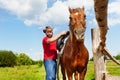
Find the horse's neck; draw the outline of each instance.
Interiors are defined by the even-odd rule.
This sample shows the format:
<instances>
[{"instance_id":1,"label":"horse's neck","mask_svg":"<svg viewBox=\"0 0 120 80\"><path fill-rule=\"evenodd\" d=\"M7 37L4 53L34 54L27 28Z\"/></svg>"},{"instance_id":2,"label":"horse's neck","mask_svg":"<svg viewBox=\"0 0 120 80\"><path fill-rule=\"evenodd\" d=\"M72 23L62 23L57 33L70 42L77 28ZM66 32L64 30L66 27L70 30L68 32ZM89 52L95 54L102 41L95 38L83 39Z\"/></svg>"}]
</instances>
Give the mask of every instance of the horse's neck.
<instances>
[{"instance_id":1,"label":"horse's neck","mask_svg":"<svg viewBox=\"0 0 120 80\"><path fill-rule=\"evenodd\" d=\"M76 40L74 34L73 36L72 31L70 31L70 35L68 41L69 39L69 44L74 47L71 48L79 48L84 46L84 41L82 42L80 42Z\"/></svg>"},{"instance_id":2,"label":"horse's neck","mask_svg":"<svg viewBox=\"0 0 120 80\"><path fill-rule=\"evenodd\" d=\"M70 37L72 36L69 37L70 43L72 45L79 46L84 45L84 41L80 42L76 40L74 36Z\"/></svg>"},{"instance_id":3,"label":"horse's neck","mask_svg":"<svg viewBox=\"0 0 120 80\"><path fill-rule=\"evenodd\" d=\"M72 42L72 45L75 47L76 46L80 48L80 47L84 46L84 42L79 42L75 40Z\"/></svg>"},{"instance_id":4,"label":"horse's neck","mask_svg":"<svg viewBox=\"0 0 120 80\"><path fill-rule=\"evenodd\" d=\"M74 39L75 40L71 40L70 37L68 41L69 43L70 46L71 44L72 48L76 48L74 49L79 48L80 48L84 46L84 41L82 42L78 42L78 41Z\"/></svg>"}]
</instances>

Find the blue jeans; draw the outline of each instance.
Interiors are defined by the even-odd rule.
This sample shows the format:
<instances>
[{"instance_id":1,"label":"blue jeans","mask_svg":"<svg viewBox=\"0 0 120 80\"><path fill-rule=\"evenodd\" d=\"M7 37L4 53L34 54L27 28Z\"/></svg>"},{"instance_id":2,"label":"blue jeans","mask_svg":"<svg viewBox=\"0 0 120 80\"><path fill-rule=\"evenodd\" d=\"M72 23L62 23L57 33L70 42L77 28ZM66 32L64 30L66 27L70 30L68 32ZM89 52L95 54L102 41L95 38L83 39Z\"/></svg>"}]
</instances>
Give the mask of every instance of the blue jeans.
<instances>
[{"instance_id":1,"label":"blue jeans","mask_svg":"<svg viewBox=\"0 0 120 80\"><path fill-rule=\"evenodd\" d=\"M55 60L44 60L44 65L46 73L46 80L56 80L56 72L57 64Z\"/></svg>"}]
</instances>

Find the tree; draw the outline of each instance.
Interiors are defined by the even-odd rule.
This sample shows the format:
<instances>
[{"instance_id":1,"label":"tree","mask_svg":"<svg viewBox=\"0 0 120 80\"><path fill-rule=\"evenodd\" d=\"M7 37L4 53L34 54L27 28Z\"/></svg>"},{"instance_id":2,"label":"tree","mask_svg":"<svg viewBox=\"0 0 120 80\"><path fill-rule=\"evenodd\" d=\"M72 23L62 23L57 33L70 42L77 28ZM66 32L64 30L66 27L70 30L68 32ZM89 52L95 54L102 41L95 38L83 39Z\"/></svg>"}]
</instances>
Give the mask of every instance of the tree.
<instances>
[{"instance_id":1,"label":"tree","mask_svg":"<svg viewBox=\"0 0 120 80\"><path fill-rule=\"evenodd\" d=\"M16 65L16 57L14 53L12 51L0 50L0 66L2 67L9 66L7 67L12 67Z\"/></svg>"},{"instance_id":2,"label":"tree","mask_svg":"<svg viewBox=\"0 0 120 80\"><path fill-rule=\"evenodd\" d=\"M91 60L89 61L93 61L93 57L89 59Z\"/></svg>"},{"instance_id":3,"label":"tree","mask_svg":"<svg viewBox=\"0 0 120 80\"><path fill-rule=\"evenodd\" d=\"M17 58L17 65L31 65L32 63L32 59L31 59L24 53L19 53L21 54L16 54Z\"/></svg>"},{"instance_id":4,"label":"tree","mask_svg":"<svg viewBox=\"0 0 120 80\"><path fill-rule=\"evenodd\" d=\"M115 59L120 60L120 53L114 57L117 58Z\"/></svg>"}]
</instances>

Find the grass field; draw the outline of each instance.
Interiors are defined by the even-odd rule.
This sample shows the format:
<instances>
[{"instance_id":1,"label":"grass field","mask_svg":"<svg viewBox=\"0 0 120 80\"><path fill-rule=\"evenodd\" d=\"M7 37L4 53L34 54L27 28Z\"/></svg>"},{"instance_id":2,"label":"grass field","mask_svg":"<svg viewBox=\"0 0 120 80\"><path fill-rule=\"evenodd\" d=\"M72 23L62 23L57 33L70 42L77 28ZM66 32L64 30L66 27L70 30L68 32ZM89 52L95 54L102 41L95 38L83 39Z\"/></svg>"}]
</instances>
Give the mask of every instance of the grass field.
<instances>
[{"instance_id":1,"label":"grass field","mask_svg":"<svg viewBox=\"0 0 120 80\"><path fill-rule=\"evenodd\" d=\"M40 67L37 65L31 65L29 66L16 66L12 68L8 67L2 68L1 66L0 71L0 80L45 80L45 73L44 66ZM117 75L120 76L120 66L119 66L112 62L107 62L107 71L113 75ZM94 80L94 67L93 62L90 61L88 65L87 73L85 79L86 80ZM61 78L61 74L60 72L60 76Z\"/></svg>"}]
</instances>

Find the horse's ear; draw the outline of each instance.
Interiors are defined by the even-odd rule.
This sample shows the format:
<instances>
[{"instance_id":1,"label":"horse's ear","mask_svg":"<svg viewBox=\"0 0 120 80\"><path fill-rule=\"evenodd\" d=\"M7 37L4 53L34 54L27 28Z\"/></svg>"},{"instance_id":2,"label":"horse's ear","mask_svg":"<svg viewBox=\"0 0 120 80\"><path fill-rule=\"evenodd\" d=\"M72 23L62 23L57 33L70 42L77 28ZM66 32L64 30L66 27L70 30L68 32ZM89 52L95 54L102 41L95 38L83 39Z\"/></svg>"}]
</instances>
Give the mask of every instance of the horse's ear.
<instances>
[{"instance_id":1,"label":"horse's ear","mask_svg":"<svg viewBox=\"0 0 120 80\"><path fill-rule=\"evenodd\" d=\"M72 10L69 6L69 12L72 13Z\"/></svg>"},{"instance_id":2,"label":"horse's ear","mask_svg":"<svg viewBox=\"0 0 120 80\"><path fill-rule=\"evenodd\" d=\"M84 5L82 8L83 12L84 10Z\"/></svg>"}]
</instances>

